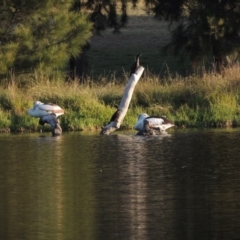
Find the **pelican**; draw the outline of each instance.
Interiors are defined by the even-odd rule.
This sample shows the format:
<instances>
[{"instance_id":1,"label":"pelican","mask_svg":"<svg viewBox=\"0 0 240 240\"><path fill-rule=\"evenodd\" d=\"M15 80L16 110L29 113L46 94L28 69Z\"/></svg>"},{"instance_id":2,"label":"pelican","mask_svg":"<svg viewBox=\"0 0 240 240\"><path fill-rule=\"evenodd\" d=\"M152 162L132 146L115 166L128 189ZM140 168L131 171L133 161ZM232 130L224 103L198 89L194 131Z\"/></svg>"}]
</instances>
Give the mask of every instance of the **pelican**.
<instances>
[{"instance_id":1,"label":"pelican","mask_svg":"<svg viewBox=\"0 0 240 240\"><path fill-rule=\"evenodd\" d=\"M137 135L156 135L160 134L169 128L175 126L174 124L165 117L163 116L159 117L155 116L149 116L148 114L144 113L143 113L138 116L138 120L134 127L137 131L139 131Z\"/></svg>"},{"instance_id":2,"label":"pelican","mask_svg":"<svg viewBox=\"0 0 240 240\"><path fill-rule=\"evenodd\" d=\"M46 123L50 125L51 127L52 134L53 136L57 136L62 134L62 129L59 123L58 116L64 114L64 110L62 108L55 104L51 103L45 104L39 101L35 101L34 104L33 108L28 109L28 114L34 117L39 118L39 123L40 125L44 125Z\"/></svg>"},{"instance_id":3,"label":"pelican","mask_svg":"<svg viewBox=\"0 0 240 240\"><path fill-rule=\"evenodd\" d=\"M51 114L55 114L56 118L57 117L63 114L64 114L64 110L62 108L55 104L51 103L45 104L39 101L35 101L34 104L33 108L28 109L29 116L30 115L34 117L38 117L40 118L47 115Z\"/></svg>"}]
</instances>

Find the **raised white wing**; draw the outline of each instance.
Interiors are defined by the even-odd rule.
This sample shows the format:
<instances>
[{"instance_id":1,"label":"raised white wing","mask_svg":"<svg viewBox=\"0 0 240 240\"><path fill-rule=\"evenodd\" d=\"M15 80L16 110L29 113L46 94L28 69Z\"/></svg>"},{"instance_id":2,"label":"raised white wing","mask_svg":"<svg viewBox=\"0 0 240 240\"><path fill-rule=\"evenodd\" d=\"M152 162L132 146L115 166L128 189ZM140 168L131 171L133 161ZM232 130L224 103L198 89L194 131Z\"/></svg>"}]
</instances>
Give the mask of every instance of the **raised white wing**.
<instances>
[{"instance_id":1,"label":"raised white wing","mask_svg":"<svg viewBox=\"0 0 240 240\"><path fill-rule=\"evenodd\" d=\"M174 126L174 124L166 118L164 117L149 117L144 120L144 124L145 130L149 129L149 128L154 129L156 129L154 130L159 129L159 131L164 131Z\"/></svg>"},{"instance_id":2,"label":"raised white wing","mask_svg":"<svg viewBox=\"0 0 240 240\"><path fill-rule=\"evenodd\" d=\"M41 110L49 113L53 113L57 116L59 116L63 114L64 114L64 110L60 107L57 105L50 103L48 104L43 104L38 106L39 110Z\"/></svg>"},{"instance_id":3,"label":"raised white wing","mask_svg":"<svg viewBox=\"0 0 240 240\"><path fill-rule=\"evenodd\" d=\"M161 127L164 123L164 119L160 117L149 117L144 120L146 121L152 126L150 127L154 127L156 128Z\"/></svg>"},{"instance_id":4,"label":"raised white wing","mask_svg":"<svg viewBox=\"0 0 240 240\"><path fill-rule=\"evenodd\" d=\"M62 108L55 104L51 103L45 104L39 101L35 101L37 102L34 102L34 107L29 109L28 111L29 115L33 116L34 117L41 117L46 116L50 114L55 114L56 116L57 117L63 114L64 114L64 110Z\"/></svg>"}]
</instances>

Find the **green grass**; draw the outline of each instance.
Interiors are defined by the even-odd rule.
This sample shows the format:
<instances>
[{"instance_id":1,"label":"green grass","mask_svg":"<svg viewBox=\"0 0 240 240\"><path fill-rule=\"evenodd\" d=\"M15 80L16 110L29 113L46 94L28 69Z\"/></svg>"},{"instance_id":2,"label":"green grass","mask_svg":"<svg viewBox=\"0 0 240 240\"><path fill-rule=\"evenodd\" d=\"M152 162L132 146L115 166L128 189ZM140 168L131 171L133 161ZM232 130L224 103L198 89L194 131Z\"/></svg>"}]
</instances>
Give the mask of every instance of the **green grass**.
<instances>
[{"instance_id":1,"label":"green grass","mask_svg":"<svg viewBox=\"0 0 240 240\"><path fill-rule=\"evenodd\" d=\"M122 29L120 34L113 34L111 29L107 29L99 35L95 35L91 38L89 51L87 53L88 59L89 73L94 79L99 75L103 74L105 75L114 76L118 78L123 76L125 72L129 72L131 64L133 63L135 56L139 53L143 54L140 59L141 64L146 68L146 71L154 74L163 76L168 75L169 71L173 73L177 72L183 75L187 74L191 71L190 64L186 56L180 56L177 58L172 55L168 55L162 51L162 48L169 43L171 36L171 31L173 28L173 24L170 28L168 22L158 21L151 16L146 15L144 12L138 9L139 10L132 10L129 17L129 21L126 27Z\"/></svg>"},{"instance_id":2,"label":"green grass","mask_svg":"<svg viewBox=\"0 0 240 240\"><path fill-rule=\"evenodd\" d=\"M122 129L132 129L137 119L138 114L145 112L151 115L165 115L174 122L179 127L231 127L240 125L240 68L237 64L236 66L226 69L222 75L214 73L210 73L199 76L195 75L187 77L168 77L162 78L152 75L142 77L136 86L128 112L122 124ZM115 111L114 105L118 105L120 103L126 82L126 78L116 78L112 81L103 77L101 82L90 81L85 85L79 85L77 81L69 83L60 78L50 79L45 79L40 76L29 76L23 80L20 76L17 78L13 77L9 80L2 81L0 88L0 128L2 132L11 131L38 131L41 129L49 131L49 126L43 128L39 126L38 119L30 116L27 113L28 108L32 107L34 101L39 100L46 103L53 102L61 106L67 113L60 117L61 125L64 131L75 131L79 130L88 131L100 131L100 127L107 124L111 116Z\"/></svg>"}]
</instances>

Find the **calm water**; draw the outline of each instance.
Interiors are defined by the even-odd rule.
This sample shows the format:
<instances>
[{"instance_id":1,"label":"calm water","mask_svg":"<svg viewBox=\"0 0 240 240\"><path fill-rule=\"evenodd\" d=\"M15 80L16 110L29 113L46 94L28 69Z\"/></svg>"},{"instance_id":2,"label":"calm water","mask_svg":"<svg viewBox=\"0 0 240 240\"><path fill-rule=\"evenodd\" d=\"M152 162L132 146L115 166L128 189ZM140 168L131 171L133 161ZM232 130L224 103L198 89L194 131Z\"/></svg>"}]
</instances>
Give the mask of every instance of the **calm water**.
<instances>
[{"instance_id":1,"label":"calm water","mask_svg":"<svg viewBox=\"0 0 240 240\"><path fill-rule=\"evenodd\" d=\"M119 239L144 240L152 239L175 240L240 240L240 129L233 130L172 130L168 136L146 137L134 136L135 132L117 132L113 135L103 137L97 134L69 133L64 133L62 137L52 138L50 133L13 135L0 134L0 240L14 240L21 239L38 240L42 239L59 240L101 240Z\"/></svg>"}]
</instances>

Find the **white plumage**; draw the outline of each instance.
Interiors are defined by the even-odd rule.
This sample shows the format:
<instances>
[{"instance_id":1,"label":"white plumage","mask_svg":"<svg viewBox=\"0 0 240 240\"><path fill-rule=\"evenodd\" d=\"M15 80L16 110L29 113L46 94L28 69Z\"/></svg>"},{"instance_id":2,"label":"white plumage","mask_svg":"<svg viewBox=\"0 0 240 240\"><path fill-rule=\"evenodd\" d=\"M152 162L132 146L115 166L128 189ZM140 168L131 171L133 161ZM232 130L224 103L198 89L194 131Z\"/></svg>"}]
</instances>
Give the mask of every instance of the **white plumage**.
<instances>
[{"instance_id":1,"label":"white plumage","mask_svg":"<svg viewBox=\"0 0 240 240\"><path fill-rule=\"evenodd\" d=\"M33 108L28 109L29 116L30 115L34 117L37 117L42 118L40 117L46 116L50 114L55 114L56 116L57 117L63 114L64 114L64 110L62 108L55 104L51 103L45 104L39 101L35 101L34 104Z\"/></svg>"},{"instance_id":2,"label":"white plumage","mask_svg":"<svg viewBox=\"0 0 240 240\"><path fill-rule=\"evenodd\" d=\"M64 110L62 108L55 104L51 103L45 104L39 101L35 101L34 104L33 108L28 109L28 114L34 117L40 118L39 120L39 124L43 125L46 123L50 125L51 127L52 134L53 136L57 136L62 134L62 130L60 125L59 123L58 116L64 114Z\"/></svg>"},{"instance_id":3,"label":"white plumage","mask_svg":"<svg viewBox=\"0 0 240 240\"><path fill-rule=\"evenodd\" d=\"M134 129L135 129L139 131L141 131L143 129L144 123L144 119L148 117L149 117L149 115L145 113L141 114L138 116L138 122L134 125Z\"/></svg>"},{"instance_id":4,"label":"white plumage","mask_svg":"<svg viewBox=\"0 0 240 240\"><path fill-rule=\"evenodd\" d=\"M155 116L149 116L149 115L145 113L138 115L138 120L136 124L134 126L135 129L139 131L138 134L139 135L147 135L145 134L154 135L159 134L162 132L163 132L169 128L176 126L174 124L165 117L163 116L159 117Z\"/></svg>"}]
</instances>

